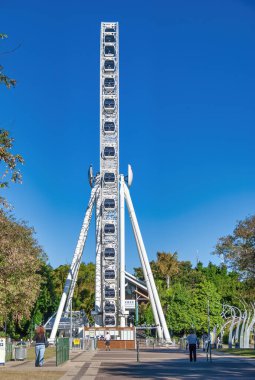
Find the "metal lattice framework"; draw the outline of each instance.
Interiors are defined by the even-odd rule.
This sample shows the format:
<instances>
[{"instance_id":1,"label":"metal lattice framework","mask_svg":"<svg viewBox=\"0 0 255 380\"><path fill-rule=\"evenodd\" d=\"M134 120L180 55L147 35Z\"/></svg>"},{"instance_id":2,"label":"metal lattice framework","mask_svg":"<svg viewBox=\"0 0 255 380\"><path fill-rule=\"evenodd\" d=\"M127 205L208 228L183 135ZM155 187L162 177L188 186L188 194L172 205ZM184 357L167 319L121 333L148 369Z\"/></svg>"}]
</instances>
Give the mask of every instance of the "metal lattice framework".
<instances>
[{"instance_id":1,"label":"metal lattice framework","mask_svg":"<svg viewBox=\"0 0 255 380\"><path fill-rule=\"evenodd\" d=\"M117 326L124 327L126 323L125 296L125 245L125 200L128 209L144 276L159 338L163 338L171 344L171 340L150 266L128 187L131 183L133 174L130 165L128 169L128 176L119 175L119 36L118 23L103 23L101 25L100 64L100 173L94 177L91 166L89 172L89 181L92 188L91 195L84 219L77 245L66 281L64 289L56 316L51 322L53 325L50 338L52 342L55 338L61 319L70 314L74 289L76 284L80 265L94 205L96 212L96 263L95 296L95 309L92 313L95 318L95 326ZM124 183L127 177L128 186Z\"/></svg>"}]
</instances>

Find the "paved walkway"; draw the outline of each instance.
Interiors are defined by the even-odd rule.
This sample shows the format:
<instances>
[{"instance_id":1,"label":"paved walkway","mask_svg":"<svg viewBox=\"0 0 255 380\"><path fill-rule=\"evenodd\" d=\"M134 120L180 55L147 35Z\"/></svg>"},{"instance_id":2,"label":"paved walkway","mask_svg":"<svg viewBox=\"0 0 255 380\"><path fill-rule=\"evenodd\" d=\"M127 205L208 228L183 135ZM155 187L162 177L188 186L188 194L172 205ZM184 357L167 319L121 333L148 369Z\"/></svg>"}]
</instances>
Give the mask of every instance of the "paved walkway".
<instances>
[{"instance_id":1,"label":"paved walkway","mask_svg":"<svg viewBox=\"0 0 255 380\"><path fill-rule=\"evenodd\" d=\"M58 372L61 380L95 380L115 378L119 380L124 379L157 379L161 380L166 379L178 380L195 379L200 380L204 379L209 380L224 379L222 380L249 379L255 379L255 359L242 358L234 356L217 353L212 355L212 362L207 362L205 353L198 351L197 362L189 363L188 352L174 349L157 349L154 350L150 349L140 351L140 362L137 362L137 356L136 351L113 351L107 352L103 351L93 352L72 352L70 361L59 367L55 368L55 360L51 359L47 360L44 367L39 371L54 371ZM34 363L31 362L17 363L8 364L9 369L26 370L30 369L35 375L35 380L38 369L34 367Z\"/></svg>"}]
</instances>

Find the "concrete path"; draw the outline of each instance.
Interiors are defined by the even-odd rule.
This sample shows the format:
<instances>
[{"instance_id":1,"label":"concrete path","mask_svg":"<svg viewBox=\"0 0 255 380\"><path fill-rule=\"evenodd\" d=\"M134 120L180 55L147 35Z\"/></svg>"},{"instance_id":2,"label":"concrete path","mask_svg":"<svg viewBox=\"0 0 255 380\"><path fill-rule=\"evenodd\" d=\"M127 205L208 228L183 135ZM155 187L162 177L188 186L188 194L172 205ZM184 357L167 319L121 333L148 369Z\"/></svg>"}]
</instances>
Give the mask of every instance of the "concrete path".
<instances>
[{"instance_id":1,"label":"concrete path","mask_svg":"<svg viewBox=\"0 0 255 380\"><path fill-rule=\"evenodd\" d=\"M140 363L137 362L137 356L135 351L111 351L109 352L101 351L91 354L90 359L85 352L73 359L69 365L71 366L61 380L73 379L74 380L95 380L115 378L118 379L174 379L178 380L191 379L199 379L213 380L221 378L225 380L242 379L255 379L255 360L236 357L231 357L227 355L213 355L212 362L207 362L205 354L201 351L198 352L197 362L190 363L188 353L184 351L169 349L158 349L154 350L144 350L140 352Z\"/></svg>"},{"instance_id":2,"label":"concrete path","mask_svg":"<svg viewBox=\"0 0 255 380\"><path fill-rule=\"evenodd\" d=\"M175 349L162 349L156 348L155 350L149 349L143 349L140 353L140 362L137 362L137 356L136 351L113 351L107 352L103 351L93 352L72 352L68 362L56 368L54 358L46 360L44 367L40 368L40 371L54 371L59 374L61 380L95 380L115 378L116 379L157 379L161 380L165 379L180 380L200 380L204 379L209 380L232 380L255 379L255 359L250 359L229 355L217 353L212 355L212 362L207 362L205 352L198 351L196 363L190 363L189 360L188 352ZM35 368L33 362L12 362L12 364L8 364L9 369L22 370L31 370L35 377L30 377L35 379L39 368Z\"/></svg>"}]
</instances>

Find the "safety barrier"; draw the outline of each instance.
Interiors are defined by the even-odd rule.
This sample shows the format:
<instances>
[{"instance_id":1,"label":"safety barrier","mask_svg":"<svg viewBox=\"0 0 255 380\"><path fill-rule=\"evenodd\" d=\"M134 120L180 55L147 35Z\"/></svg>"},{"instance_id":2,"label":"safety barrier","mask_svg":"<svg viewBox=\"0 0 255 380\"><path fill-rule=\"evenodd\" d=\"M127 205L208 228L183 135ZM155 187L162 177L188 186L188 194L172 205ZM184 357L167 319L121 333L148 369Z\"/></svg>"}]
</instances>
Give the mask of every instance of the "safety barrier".
<instances>
[{"instance_id":1,"label":"safety barrier","mask_svg":"<svg viewBox=\"0 0 255 380\"><path fill-rule=\"evenodd\" d=\"M69 338L57 338L56 343L56 366L58 366L69 360Z\"/></svg>"}]
</instances>

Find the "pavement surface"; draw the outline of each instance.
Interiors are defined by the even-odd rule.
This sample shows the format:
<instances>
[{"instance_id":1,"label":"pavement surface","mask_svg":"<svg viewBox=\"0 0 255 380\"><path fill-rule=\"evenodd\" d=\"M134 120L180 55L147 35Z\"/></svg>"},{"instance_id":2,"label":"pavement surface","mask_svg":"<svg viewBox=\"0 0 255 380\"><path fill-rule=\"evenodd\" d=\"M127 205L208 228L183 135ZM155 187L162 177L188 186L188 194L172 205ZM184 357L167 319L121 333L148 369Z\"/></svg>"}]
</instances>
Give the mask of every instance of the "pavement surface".
<instances>
[{"instance_id":1,"label":"pavement surface","mask_svg":"<svg viewBox=\"0 0 255 380\"><path fill-rule=\"evenodd\" d=\"M97 380L111 378L120 379L176 379L181 380L188 379L199 379L214 380L219 378L224 380L247 379L255 379L255 359L239 357L232 355L217 353L212 354L212 361L207 361L205 353L199 349L197 352L197 362L189 362L189 357L188 352L177 349L155 348L155 350L151 349L141 349L139 357L139 362L137 362L137 355L136 351L117 351L72 352L69 361L59 367L55 367L55 362L54 358L47 360L42 368L35 368L33 362L8 362L6 366L9 370L31 371L31 379L36 379L36 375L38 371L54 371L59 372L60 380ZM1 376L1 370L0 369L0 379L5 378Z\"/></svg>"}]
</instances>

